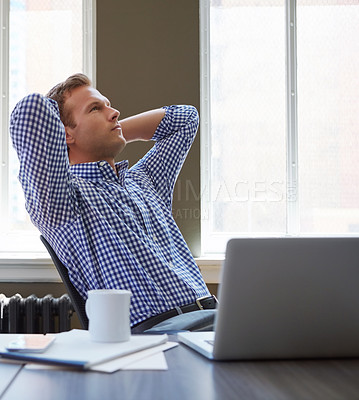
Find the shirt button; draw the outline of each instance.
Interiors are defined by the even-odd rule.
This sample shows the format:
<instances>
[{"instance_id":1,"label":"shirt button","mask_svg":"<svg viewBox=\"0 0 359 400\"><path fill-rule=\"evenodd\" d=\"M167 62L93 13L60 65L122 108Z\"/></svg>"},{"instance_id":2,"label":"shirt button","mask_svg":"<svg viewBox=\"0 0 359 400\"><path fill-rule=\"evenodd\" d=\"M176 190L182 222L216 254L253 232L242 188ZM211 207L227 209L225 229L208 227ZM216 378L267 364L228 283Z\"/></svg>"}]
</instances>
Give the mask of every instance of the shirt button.
<instances>
[{"instance_id":1,"label":"shirt button","mask_svg":"<svg viewBox=\"0 0 359 400\"><path fill-rule=\"evenodd\" d=\"M102 161L98 164L102 167L107 163L104 161Z\"/></svg>"},{"instance_id":2,"label":"shirt button","mask_svg":"<svg viewBox=\"0 0 359 400\"><path fill-rule=\"evenodd\" d=\"M169 267L172 269L174 269L175 266L174 265L172 262L169 262Z\"/></svg>"},{"instance_id":3,"label":"shirt button","mask_svg":"<svg viewBox=\"0 0 359 400\"><path fill-rule=\"evenodd\" d=\"M156 235L153 235L153 241L156 242L157 242L157 238Z\"/></svg>"}]
</instances>

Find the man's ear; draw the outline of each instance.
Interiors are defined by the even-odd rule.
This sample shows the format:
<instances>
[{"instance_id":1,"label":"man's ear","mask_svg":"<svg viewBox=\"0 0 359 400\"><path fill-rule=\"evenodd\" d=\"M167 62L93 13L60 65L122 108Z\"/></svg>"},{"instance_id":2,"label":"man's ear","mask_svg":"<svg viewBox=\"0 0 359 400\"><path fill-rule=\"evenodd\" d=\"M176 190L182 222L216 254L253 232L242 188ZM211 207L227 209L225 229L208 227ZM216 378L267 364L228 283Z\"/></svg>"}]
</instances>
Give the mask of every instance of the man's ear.
<instances>
[{"instance_id":1,"label":"man's ear","mask_svg":"<svg viewBox=\"0 0 359 400\"><path fill-rule=\"evenodd\" d=\"M69 127L65 127L65 131L66 141L67 145L73 144L75 140L73 134L72 129Z\"/></svg>"}]
</instances>

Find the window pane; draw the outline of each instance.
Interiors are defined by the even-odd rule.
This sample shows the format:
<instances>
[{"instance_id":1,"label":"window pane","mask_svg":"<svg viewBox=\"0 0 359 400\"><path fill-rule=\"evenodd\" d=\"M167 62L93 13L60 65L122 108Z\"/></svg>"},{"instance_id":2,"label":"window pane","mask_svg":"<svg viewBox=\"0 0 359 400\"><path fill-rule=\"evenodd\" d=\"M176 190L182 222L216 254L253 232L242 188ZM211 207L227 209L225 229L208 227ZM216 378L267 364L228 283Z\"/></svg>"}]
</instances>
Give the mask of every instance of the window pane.
<instances>
[{"instance_id":1,"label":"window pane","mask_svg":"<svg viewBox=\"0 0 359 400\"><path fill-rule=\"evenodd\" d=\"M210 11L210 99L211 119L210 144L211 148L208 187L202 190L203 205L202 212L202 229L209 234L203 240L203 251L208 252L223 251L223 243L219 244L217 234L232 236L239 233L280 232L284 233L286 228L286 144L285 133L286 127L285 100L285 10L283 0L265 0L258 2L240 0L224 1L212 0Z\"/></svg>"},{"instance_id":2,"label":"window pane","mask_svg":"<svg viewBox=\"0 0 359 400\"><path fill-rule=\"evenodd\" d=\"M359 0L299 0L297 14L298 72L298 120L299 156L299 190L301 226L301 232L338 233L359 232L359 137L358 133L359 117Z\"/></svg>"},{"instance_id":3,"label":"window pane","mask_svg":"<svg viewBox=\"0 0 359 400\"><path fill-rule=\"evenodd\" d=\"M10 36L9 51L10 55L9 104L10 112L21 98L32 92L46 94L51 87L74 73L83 71L83 41L82 0L10 0ZM5 248L8 251L27 251L33 251L35 246L40 251L44 249L39 240L37 232L30 222L24 206L24 199L21 187L17 178L19 165L17 157L10 142L9 155L9 195L8 226L1 229L6 229L8 241ZM32 236L21 244L16 240L11 240L12 234L21 231L36 232L36 240L31 240Z\"/></svg>"}]
</instances>

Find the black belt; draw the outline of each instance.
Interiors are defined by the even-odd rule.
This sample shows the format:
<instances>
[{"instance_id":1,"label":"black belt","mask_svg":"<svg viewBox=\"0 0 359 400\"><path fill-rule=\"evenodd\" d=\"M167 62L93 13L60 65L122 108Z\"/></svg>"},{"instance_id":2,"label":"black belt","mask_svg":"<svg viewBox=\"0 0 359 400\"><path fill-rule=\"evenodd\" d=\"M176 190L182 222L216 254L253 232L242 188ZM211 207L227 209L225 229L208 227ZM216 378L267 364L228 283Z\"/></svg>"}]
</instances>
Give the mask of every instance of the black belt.
<instances>
[{"instance_id":1,"label":"black belt","mask_svg":"<svg viewBox=\"0 0 359 400\"><path fill-rule=\"evenodd\" d=\"M218 302L215 296L213 295L199 298L193 303L186 305L173 309L167 311L149 318L148 319L137 324L131 328L131 333L141 333L166 320L180 314L195 311L206 309L215 309Z\"/></svg>"}]
</instances>

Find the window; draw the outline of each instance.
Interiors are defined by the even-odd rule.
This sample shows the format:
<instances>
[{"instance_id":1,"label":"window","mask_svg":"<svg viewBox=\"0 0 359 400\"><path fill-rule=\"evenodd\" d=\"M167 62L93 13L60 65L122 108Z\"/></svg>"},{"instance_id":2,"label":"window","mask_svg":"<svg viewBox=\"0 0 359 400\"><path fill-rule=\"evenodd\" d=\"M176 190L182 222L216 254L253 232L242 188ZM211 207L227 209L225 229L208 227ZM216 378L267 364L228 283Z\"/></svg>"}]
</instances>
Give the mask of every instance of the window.
<instances>
[{"instance_id":1,"label":"window","mask_svg":"<svg viewBox=\"0 0 359 400\"><path fill-rule=\"evenodd\" d=\"M23 253L46 252L39 239L39 233L32 225L25 210L22 190L17 178L18 172L18 161L8 135L8 122L10 112L21 98L32 92L46 94L51 87L76 72L84 72L94 81L94 20L95 0L1 0L1 19L3 28L1 34L1 127L1 169L0 182L1 186L0 207L1 216L0 237L0 258L6 253Z\"/></svg>"},{"instance_id":2,"label":"window","mask_svg":"<svg viewBox=\"0 0 359 400\"><path fill-rule=\"evenodd\" d=\"M228 238L236 236L303 235L358 235L359 231L359 40L359 0L201 0L201 131L202 183L201 192L202 254L223 253Z\"/></svg>"}]
</instances>

